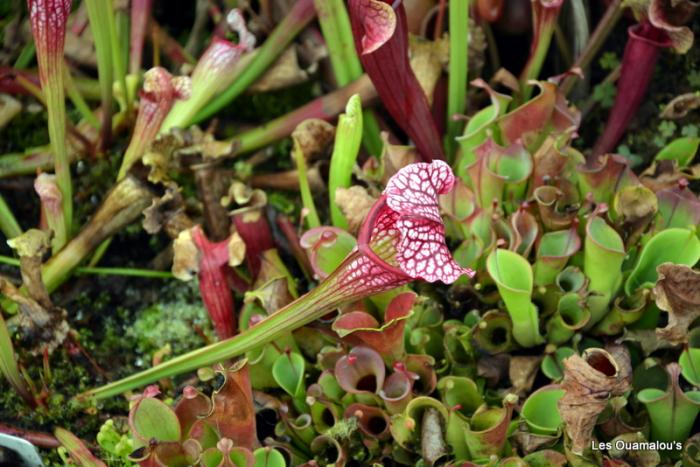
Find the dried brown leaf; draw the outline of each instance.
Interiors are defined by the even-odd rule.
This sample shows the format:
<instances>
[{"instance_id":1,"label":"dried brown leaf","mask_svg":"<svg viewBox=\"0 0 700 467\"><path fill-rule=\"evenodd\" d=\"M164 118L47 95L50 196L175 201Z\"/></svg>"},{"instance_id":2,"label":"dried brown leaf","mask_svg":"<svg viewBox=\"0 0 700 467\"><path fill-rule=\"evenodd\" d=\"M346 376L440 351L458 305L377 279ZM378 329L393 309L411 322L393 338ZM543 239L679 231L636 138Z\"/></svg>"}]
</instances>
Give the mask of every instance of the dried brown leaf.
<instances>
[{"instance_id":1,"label":"dried brown leaf","mask_svg":"<svg viewBox=\"0 0 700 467\"><path fill-rule=\"evenodd\" d=\"M54 307L49 302L50 308L46 308L32 298L25 295L19 290L7 279L0 276L0 293L18 305L20 310L19 325L23 332L23 336L31 342L30 355L41 355L45 350L50 353L63 343L70 330L65 318L66 314L64 310Z\"/></svg>"},{"instance_id":2,"label":"dried brown leaf","mask_svg":"<svg viewBox=\"0 0 700 467\"><path fill-rule=\"evenodd\" d=\"M700 93L694 92L679 95L670 101L662 111L660 115L661 118L674 120L683 118L691 111L700 108Z\"/></svg>"},{"instance_id":3,"label":"dried brown leaf","mask_svg":"<svg viewBox=\"0 0 700 467\"><path fill-rule=\"evenodd\" d=\"M243 263L246 253L246 247L245 243L241 237L236 231L230 236L228 245L229 259L228 266L234 267L238 266Z\"/></svg>"},{"instance_id":4,"label":"dried brown leaf","mask_svg":"<svg viewBox=\"0 0 700 467\"><path fill-rule=\"evenodd\" d=\"M165 192L162 197L154 198L150 206L143 211L144 219L142 224L147 233L154 234L164 230L170 238L175 239L184 230L191 228L194 224L185 212L185 205L179 188L173 183L166 183L167 187Z\"/></svg>"},{"instance_id":5,"label":"dried brown leaf","mask_svg":"<svg viewBox=\"0 0 700 467\"><path fill-rule=\"evenodd\" d=\"M349 188L343 188L341 187L336 190L336 195L335 202L341 210L348 222L348 231L356 234L376 200L370 195L365 188L356 185Z\"/></svg>"},{"instance_id":6,"label":"dried brown leaf","mask_svg":"<svg viewBox=\"0 0 700 467\"><path fill-rule=\"evenodd\" d=\"M510 360L509 375L510 380L513 387L511 391L521 396L523 396L529 393L539 369L542 356L514 356Z\"/></svg>"},{"instance_id":7,"label":"dried brown leaf","mask_svg":"<svg viewBox=\"0 0 700 467\"><path fill-rule=\"evenodd\" d=\"M174 256L172 268L173 275L178 279L184 281L188 281L194 278L199 271L200 254L192 236L192 229L188 229L181 232L173 244Z\"/></svg>"},{"instance_id":8,"label":"dried brown leaf","mask_svg":"<svg viewBox=\"0 0 700 467\"><path fill-rule=\"evenodd\" d=\"M585 350L582 356L574 355L564 360L565 374L561 386L565 391L565 395L560 399L558 406L568 435L572 443L572 451L580 455L589 444L598 415L604 410L610 397L620 395L629 389L631 372L628 353L619 348L613 348L614 355L605 350L597 348L592 348Z\"/></svg>"},{"instance_id":9,"label":"dried brown leaf","mask_svg":"<svg viewBox=\"0 0 700 467\"><path fill-rule=\"evenodd\" d=\"M433 465L440 459L447 454L447 446L444 438L443 429L443 422L442 417L438 410L432 407L426 409L423 415L421 425L421 451L422 457L428 465Z\"/></svg>"},{"instance_id":10,"label":"dried brown leaf","mask_svg":"<svg viewBox=\"0 0 700 467\"><path fill-rule=\"evenodd\" d=\"M515 445L519 448L518 451L526 455L544 448L552 447L556 445L560 439L560 435L545 435L532 433L525 423L521 423L516 431L512 434L510 438Z\"/></svg>"},{"instance_id":11,"label":"dried brown leaf","mask_svg":"<svg viewBox=\"0 0 700 467\"><path fill-rule=\"evenodd\" d=\"M627 223L633 223L652 216L658 211L658 202L655 193L648 188L642 185L632 185L624 188L616 193L613 204L615 212L622 216Z\"/></svg>"},{"instance_id":12,"label":"dried brown leaf","mask_svg":"<svg viewBox=\"0 0 700 467\"><path fill-rule=\"evenodd\" d=\"M490 355L486 355L478 359L477 366L477 374L485 379L489 387L497 387L500 381L502 381L508 375L510 364L511 355L507 353L500 353L502 354Z\"/></svg>"},{"instance_id":13,"label":"dried brown leaf","mask_svg":"<svg viewBox=\"0 0 700 467\"><path fill-rule=\"evenodd\" d=\"M221 198L227 193L229 176L224 173L221 163L222 159L206 159L202 162L193 164L190 166L193 171L199 199L203 206L203 216L206 229L211 239L215 241L221 241L229 235L230 220L225 207L221 203Z\"/></svg>"},{"instance_id":14,"label":"dried brown leaf","mask_svg":"<svg viewBox=\"0 0 700 467\"><path fill-rule=\"evenodd\" d=\"M693 321L700 316L700 273L687 266L665 263L657 267L658 280L654 289L656 296L656 303L659 308L669 313L668 322L666 328L657 328L656 332L659 337L675 344L680 344L687 341L688 328Z\"/></svg>"},{"instance_id":15,"label":"dried brown leaf","mask_svg":"<svg viewBox=\"0 0 700 467\"><path fill-rule=\"evenodd\" d=\"M249 89L252 92L267 92L282 89L305 82L309 79L309 72L313 72L318 65L315 63L310 64L310 69L306 70L301 67L296 46L292 45L284 51L276 61Z\"/></svg>"},{"instance_id":16,"label":"dried brown leaf","mask_svg":"<svg viewBox=\"0 0 700 467\"><path fill-rule=\"evenodd\" d=\"M50 235L44 231L36 229L30 229L21 235L8 241L9 246L14 249L20 257L20 268L23 282L30 297L35 300L44 308L49 309L53 306L43 282L41 274L42 256L50 249Z\"/></svg>"},{"instance_id":17,"label":"dried brown leaf","mask_svg":"<svg viewBox=\"0 0 700 467\"><path fill-rule=\"evenodd\" d=\"M443 68L449 63L449 39L446 35L435 41L430 41L420 37L411 35L409 38L410 56L410 64L430 104L432 105L433 99L434 89L442 74Z\"/></svg>"},{"instance_id":18,"label":"dried brown leaf","mask_svg":"<svg viewBox=\"0 0 700 467\"><path fill-rule=\"evenodd\" d=\"M326 155L335 135L335 128L329 123L320 119L307 119L298 125L292 133L292 137L296 144L298 144L306 160L311 161L322 157Z\"/></svg>"},{"instance_id":19,"label":"dried brown leaf","mask_svg":"<svg viewBox=\"0 0 700 467\"><path fill-rule=\"evenodd\" d=\"M664 340L660 339L654 330L638 329L631 329L625 328L622 336L615 341L616 343L629 342L634 342L640 346L645 356L648 356L656 350L670 348L673 346Z\"/></svg>"}]
</instances>

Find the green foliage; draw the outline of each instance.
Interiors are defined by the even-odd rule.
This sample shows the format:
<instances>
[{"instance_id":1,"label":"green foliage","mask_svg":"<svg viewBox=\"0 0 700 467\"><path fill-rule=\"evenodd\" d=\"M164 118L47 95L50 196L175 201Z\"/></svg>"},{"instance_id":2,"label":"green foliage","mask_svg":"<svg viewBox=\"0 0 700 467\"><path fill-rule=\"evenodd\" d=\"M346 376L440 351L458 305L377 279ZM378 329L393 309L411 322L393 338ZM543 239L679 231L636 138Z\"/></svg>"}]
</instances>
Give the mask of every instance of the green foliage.
<instances>
[{"instance_id":1,"label":"green foliage","mask_svg":"<svg viewBox=\"0 0 700 467\"><path fill-rule=\"evenodd\" d=\"M605 82L594 87L592 96L594 100L600 104L603 109L608 109L612 107L614 103L615 97L617 93L617 89L614 83L610 82Z\"/></svg>"},{"instance_id":2,"label":"green foliage","mask_svg":"<svg viewBox=\"0 0 700 467\"><path fill-rule=\"evenodd\" d=\"M599 60L599 64L602 69L610 71L616 68L620 64L620 60L617 54L613 52L605 52Z\"/></svg>"},{"instance_id":3,"label":"green foliage","mask_svg":"<svg viewBox=\"0 0 700 467\"><path fill-rule=\"evenodd\" d=\"M685 137L692 137L694 138L699 136L700 134L700 127L696 124L687 124L689 125L684 125L681 129L681 135Z\"/></svg>"},{"instance_id":4,"label":"green foliage","mask_svg":"<svg viewBox=\"0 0 700 467\"><path fill-rule=\"evenodd\" d=\"M700 88L700 70L692 70L688 73L687 77L688 83L694 88Z\"/></svg>"},{"instance_id":5,"label":"green foliage","mask_svg":"<svg viewBox=\"0 0 700 467\"><path fill-rule=\"evenodd\" d=\"M0 153L4 154L8 153L25 151L27 149L42 146L49 143L49 138L47 126L47 116L46 112L42 110L37 110L35 106L33 111L26 111L22 112L10 121L4 128L0 129Z\"/></svg>"},{"instance_id":6,"label":"green foliage","mask_svg":"<svg viewBox=\"0 0 700 467\"><path fill-rule=\"evenodd\" d=\"M663 120L659 125L657 130L658 134L654 137L653 142L657 147L661 147L665 146L668 140L673 137L677 129L677 125L671 121Z\"/></svg>"}]
</instances>

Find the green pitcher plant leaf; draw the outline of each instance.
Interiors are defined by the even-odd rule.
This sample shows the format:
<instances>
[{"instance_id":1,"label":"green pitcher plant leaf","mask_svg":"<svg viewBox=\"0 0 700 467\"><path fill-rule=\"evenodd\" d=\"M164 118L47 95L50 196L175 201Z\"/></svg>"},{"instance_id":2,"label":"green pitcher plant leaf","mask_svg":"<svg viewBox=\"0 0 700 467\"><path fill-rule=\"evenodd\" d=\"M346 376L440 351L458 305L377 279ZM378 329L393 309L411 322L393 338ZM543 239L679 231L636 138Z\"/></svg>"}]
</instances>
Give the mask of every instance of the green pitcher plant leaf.
<instances>
[{"instance_id":1,"label":"green pitcher plant leaf","mask_svg":"<svg viewBox=\"0 0 700 467\"><path fill-rule=\"evenodd\" d=\"M167 405L163 402L153 397L144 396L141 400L137 401L130 414L129 421L132 431L136 437L136 440L142 443L142 445L147 445L149 441L153 439L160 442L179 441L181 437L180 423L174 411Z\"/></svg>"},{"instance_id":2,"label":"green pitcher plant leaf","mask_svg":"<svg viewBox=\"0 0 700 467\"><path fill-rule=\"evenodd\" d=\"M681 354L678 361L681 368L681 374L685 379L696 387L700 387L700 328L693 328L688 334L688 345Z\"/></svg>"},{"instance_id":3,"label":"green pitcher plant leaf","mask_svg":"<svg viewBox=\"0 0 700 467\"><path fill-rule=\"evenodd\" d=\"M655 161L660 161L669 160L677 162L679 168L684 168L688 166L695 156L700 146L700 137L682 137L674 140L668 144L657 153L655 157Z\"/></svg>"},{"instance_id":4,"label":"green pitcher plant leaf","mask_svg":"<svg viewBox=\"0 0 700 467\"><path fill-rule=\"evenodd\" d=\"M254 467L285 467L286 463L284 457L277 449L267 447L265 448L260 448L254 451L254 455L255 461Z\"/></svg>"},{"instance_id":5,"label":"green pitcher plant leaf","mask_svg":"<svg viewBox=\"0 0 700 467\"><path fill-rule=\"evenodd\" d=\"M560 399L564 396L565 392L559 385L550 385L539 389L531 394L525 401L521 411L521 415L525 421L531 433L545 435L553 435L559 432L562 424L562 420L557 405Z\"/></svg>"},{"instance_id":6,"label":"green pitcher plant leaf","mask_svg":"<svg viewBox=\"0 0 700 467\"><path fill-rule=\"evenodd\" d=\"M529 262L516 253L502 249L493 250L487 260L487 270L496 283L498 289L513 323L513 336L518 343L525 347L530 347L544 342L539 330L539 320L537 307L531 301L533 282L533 274Z\"/></svg>"},{"instance_id":7,"label":"green pitcher plant leaf","mask_svg":"<svg viewBox=\"0 0 700 467\"><path fill-rule=\"evenodd\" d=\"M570 257L580 249L581 241L575 229L571 229L545 233L541 238L537 250L537 258L534 265L534 284L538 286L552 284L555 280L557 276L566 265Z\"/></svg>"},{"instance_id":8,"label":"green pitcher plant leaf","mask_svg":"<svg viewBox=\"0 0 700 467\"><path fill-rule=\"evenodd\" d=\"M455 169L456 174L464 181L468 183L466 168L473 163L476 159L475 149L486 141L489 135L488 131L500 116L506 113L511 97L506 95L495 92L486 82L479 78L472 81L471 85L486 90L491 100L491 105L481 110L471 117L465 128L463 135L457 138L460 147Z\"/></svg>"},{"instance_id":9,"label":"green pitcher plant leaf","mask_svg":"<svg viewBox=\"0 0 700 467\"><path fill-rule=\"evenodd\" d=\"M272 374L275 380L279 385L283 389L290 395L296 398L303 397L304 387L305 359L299 353L293 352L279 354L272 368Z\"/></svg>"},{"instance_id":10,"label":"green pitcher plant leaf","mask_svg":"<svg viewBox=\"0 0 700 467\"><path fill-rule=\"evenodd\" d=\"M554 352L545 356L542 361L540 366L542 371L547 377L555 382L559 382L564 376L564 368L563 361L576 353L574 349L570 347L558 347Z\"/></svg>"},{"instance_id":11,"label":"green pitcher plant leaf","mask_svg":"<svg viewBox=\"0 0 700 467\"><path fill-rule=\"evenodd\" d=\"M586 227L586 234L584 250L584 271L589 281L589 291L595 294L589 297L588 302L591 312L591 317L588 327L598 322L607 312L609 303L613 295L618 289L622 281L622 266L625 256L624 244L618 233L600 217L594 215L589 220Z\"/></svg>"},{"instance_id":12,"label":"green pitcher plant leaf","mask_svg":"<svg viewBox=\"0 0 700 467\"><path fill-rule=\"evenodd\" d=\"M656 267L666 262L691 266L695 265L700 258L700 241L695 232L685 229L671 228L662 231L653 236L643 248L636 264L625 283L625 292L629 295L633 294L640 287L651 287L656 283L657 277Z\"/></svg>"},{"instance_id":13,"label":"green pitcher plant leaf","mask_svg":"<svg viewBox=\"0 0 700 467\"><path fill-rule=\"evenodd\" d=\"M671 363L666 368L668 375L668 387L664 390L653 388L647 388L638 392L637 397L647 408L651 422L651 438L658 441L671 442L675 441L682 442L688 439L691 429L700 410L700 391L695 390L684 392L679 385L680 368L677 363ZM677 447L680 449L680 442Z\"/></svg>"}]
</instances>

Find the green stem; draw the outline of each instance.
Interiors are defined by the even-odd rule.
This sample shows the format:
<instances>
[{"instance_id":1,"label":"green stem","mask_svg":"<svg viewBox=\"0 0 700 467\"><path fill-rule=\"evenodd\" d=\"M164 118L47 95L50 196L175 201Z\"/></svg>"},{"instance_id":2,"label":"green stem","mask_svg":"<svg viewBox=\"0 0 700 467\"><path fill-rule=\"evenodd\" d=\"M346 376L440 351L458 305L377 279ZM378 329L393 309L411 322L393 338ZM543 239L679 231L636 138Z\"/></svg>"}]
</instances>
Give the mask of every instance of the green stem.
<instances>
[{"instance_id":1,"label":"green stem","mask_svg":"<svg viewBox=\"0 0 700 467\"><path fill-rule=\"evenodd\" d=\"M453 116L464 114L466 107L466 98L468 71L468 38L469 16L469 0L451 0L449 11L449 28L450 50L447 113L447 134L445 138L445 147L448 160L452 158L457 145L455 138L462 133L463 120L455 120Z\"/></svg>"},{"instance_id":2,"label":"green stem","mask_svg":"<svg viewBox=\"0 0 700 467\"><path fill-rule=\"evenodd\" d=\"M306 223L309 228L315 228L320 226L321 224L319 217L316 210L308 180L307 173L307 167L304 154L299 145L295 140L292 154L297 167L297 171L301 196L303 205L307 212L306 218Z\"/></svg>"},{"instance_id":3,"label":"green stem","mask_svg":"<svg viewBox=\"0 0 700 467\"><path fill-rule=\"evenodd\" d=\"M523 102L529 100L534 87L527 85L528 81L538 78L545 59L548 53L559 12L559 7L550 6L546 6L542 0L535 0L533 3L533 15L535 34L533 41L533 48L531 49L530 56L522 72L519 80L521 93Z\"/></svg>"},{"instance_id":4,"label":"green stem","mask_svg":"<svg viewBox=\"0 0 700 467\"><path fill-rule=\"evenodd\" d=\"M117 276L126 276L148 278L170 279L174 278L173 273L166 271L158 271L135 268L98 267L79 267L74 270L77 275L94 275ZM0 255L0 263L18 267L20 266L20 260L15 258Z\"/></svg>"},{"instance_id":5,"label":"green stem","mask_svg":"<svg viewBox=\"0 0 700 467\"><path fill-rule=\"evenodd\" d=\"M57 185L61 193L62 199L61 208L63 212L63 225L55 229L53 245L59 250L71 237L73 205L72 194L72 186L70 170L70 161L67 150L66 125L65 98L63 74L63 59L62 54L53 54L49 57L39 57L40 62L43 61L46 72L42 81L42 86L48 112L48 125L52 151L54 155L54 165Z\"/></svg>"},{"instance_id":6,"label":"green stem","mask_svg":"<svg viewBox=\"0 0 700 467\"><path fill-rule=\"evenodd\" d=\"M115 396L122 393L168 377L194 370L241 355L274 341L299 328L323 316L349 300L356 299L358 294L353 288L354 284L344 284L337 281L345 272L345 266L356 260L359 254L356 252L348 257L343 264L329 277L310 292L274 313L258 324L231 338L199 349L165 362L152 368L77 396L79 400L85 401L91 399L99 400Z\"/></svg>"},{"instance_id":7,"label":"green stem","mask_svg":"<svg viewBox=\"0 0 700 467\"><path fill-rule=\"evenodd\" d=\"M111 137L111 129L114 71L112 55L114 51L110 34L114 24L111 3L101 0L86 0L89 22L95 46L98 69L98 74L101 91L102 113L101 136L100 140L101 148L105 148Z\"/></svg>"},{"instance_id":8,"label":"green stem","mask_svg":"<svg viewBox=\"0 0 700 467\"><path fill-rule=\"evenodd\" d=\"M100 123L84 99L73 80L67 65L64 64L64 77L66 92L74 105L81 115L89 124L95 128L100 128Z\"/></svg>"},{"instance_id":9,"label":"green stem","mask_svg":"<svg viewBox=\"0 0 700 467\"><path fill-rule=\"evenodd\" d=\"M138 218L143 210L150 204L153 198L153 193L135 178L127 176L118 183L107 196L101 206L76 237L48 261L42 268L42 279L48 291L52 292L66 280L80 263L105 240Z\"/></svg>"},{"instance_id":10,"label":"green stem","mask_svg":"<svg viewBox=\"0 0 700 467\"><path fill-rule=\"evenodd\" d=\"M183 122L180 126L185 127L199 122L212 116L226 106L244 91L263 74L285 49L296 36L315 16L315 11L313 7L313 0L297 0L287 16L278 25L262 46L257 50L255 56L246 67L239 68L239 72L236 76L230 77L232 84L225 90L212 100L189 121Z\"/></svg>"},{"instance_id":11,"label":"green stem","mask_svg":"<svg viewBox=\"0 0 700 467\"><path fill-rule=\"evenodd\" d=\"M347 222L342 212L335 202L336 190L341 187L346 188L350 186L353 169L356 163L362 137L363 126L361 101L359 95L355 95L349 99L346 109L346 113L340 116L336 132L335 142L330 164L329 183L330 209L333 226L347 229Z\"/></svg>"},{"instance_id":12,"label":"green stem","mask_svg":"<svg viewBox=\"0 0 700 467\"><path fill-rule=\"evenodd\" d=\"M36 174L37 170L45 171L49 171L53 165L53 158L51 154L51 145L27 149L25 153L11 153L0 156L0 178L6 178L19 175L29 175Z\"/></svg>"},{"instance_id":13,"label":"green stem","mask_svg":"<svg viewBox=\"0 0 700 467\"><path fill-rule=\"evenodd\" d=\"M120 37L128 38L128 16L123 10L115 13L112 7L108 8L109 16L109 31L112 56L112 63L116 81L121 89L122 96L125 102L125 106L122 110L130 111L132 103L130 98L126 80L126 67L125 52L125 48L128 53L128 41L120 40ZM119 18L119 29L123 30L126 24L127 31L123 31L119 35L117 17Z\"/></svg>"},{"instance_id":14,"label":"green stem","mask_svg":"<svg viewBox=\"0 0 700 467\"><path fill-rule=\"evenodd\" d=\"M359 77L363 72L361 64L355 48L348 13L342 0L314 0L314 2L322 32L328 49L331 63L335 77L339 86L343 86Z\"/></svg>"},{"instance_id":15,"label":"green stem","mask_svg":"<svg viewBox=\"0 0 700 467\"><path fill-rule=\"evenodd\" d=\"M314 0L315 5L320 25L329 53L331 64L338 86L345 86L362 75L363 69L355 48L349 16L342 0ZM370 154L379 155L383 145L380 135L380 129L376 118L370 110L364 110L363 115L363 131L362 135L365 148Z\"/></svg>"},{"instance_id":16,"label":"green stem","mask_svg":"<svg viewBox=\"0 0 700 467\"><path fill-rule=\"evenodd\" d=\"M0 371L6 378L15 391L31 406L36 406L36 401L29 388L18 367L11 337L1 313L0 314Z\"/></svg>"},{"instance_id":17,"label":"green stem","mask_svg":"<svg viewBox=\"0 0 700 467\"><path fill-rule=\"evenodd\" d=\"M161 271L147 270L135 268L96 267L80 267L76 269L76 274L81 275L108 275L127 276L147 278L171 279L174 278L173 273L166 271Z\"/></svg>"},{"instance_id":18,"label":"green stem","mask_svg":"<svg viewBox=\"0 0 700 467\"><path fill-rule=\"evenodd\" d=\"M36 54L36 48L34 43L30 42L23 47L20 53L13 66L13 68L19 69L23 69L27 68L34 58Z\"/></svg>"},{"instance_id":19,"label":"green stem","mask_svg":"<svg viewBox=\"0 0 700 467\"><path fill-rule=\"evenodd\" d=\"M78 90L84 98L93 101L97 101L101 99L101 90L100 86L99 81L94 79L82 77L74 77L73 80Z\"/></svg>"},{"instance_id":20,"label":"green stem","mask_svg":"<svg viewBox=\"0 0 700 467\"><path fill-rule=\"evenodd\" d=\"M7 239L13 238L22 234L21 228L10 208L2 196L0 194L0 229Z\"/></svg>"}]
</instances>

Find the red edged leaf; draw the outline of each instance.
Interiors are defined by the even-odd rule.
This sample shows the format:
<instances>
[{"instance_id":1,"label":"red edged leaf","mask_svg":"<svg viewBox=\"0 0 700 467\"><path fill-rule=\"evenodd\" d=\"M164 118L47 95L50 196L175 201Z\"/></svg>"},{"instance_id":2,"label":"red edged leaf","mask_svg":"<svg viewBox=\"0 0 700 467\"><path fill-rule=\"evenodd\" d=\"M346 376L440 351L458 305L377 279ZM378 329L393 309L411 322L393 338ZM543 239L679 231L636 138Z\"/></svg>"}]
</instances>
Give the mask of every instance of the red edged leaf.
<instances>
[{"instance_id":1,"label":"red edged leaf","mask_svg":"<svg viewBox=\"0 0 700 467\"><path fill-rule=\"evenodd\" d=\"M552 118L553 113L557 100L556 84L545 82L536 81L531 83L540 88L540 93L534 98L512 111L502 117L498 123L506 144L513 143L518 139L522 139L527 147L533 134L540 133L549 123Z\"/></svg>"},{"instance_id":2,"label":"red edged leaf","mask_svg":"<svg viewBox=\"0 0 700 467\"><path fill-rule=\"evenodd\" d=\"M688 52L692 46L694 41L694 35L692 29L683 25L691 20L697 8L697 3L686 0L651 0L648 11L650 23L657 28L662 29L667 33L675 51L682 54Z\"/></svg>"},{"instance_id":3,"label":"red edged leaf","mask_svg":"<svg viewBox=\"0 0 700 467\"><path fill-rule=\"evenodd\" d=\"M246 259L249 270L253 278L257 278L261 265L261 258L264 251L275 248L270 228L262 210L255 210L233 215L233 222L236 230L243 240L246 246Z\"/></svg>"},{"instance_id":4,"label":"red edged leaf","mask_svg":"<svg viewBox=\"0 0 700 467\"><path fill-rule=\"evenodd\" d=\"M514 239L513 244L509 248L527 259L539 233L539 225L535 217L527 210L527 206L521 206L511 217L510 222L514 235Z\"/></svg>"},{"instance_id":5,"label":"red edged leaf","mask_svg":"<svg viewBox=\"0 0 700 467\"><path fill-rule=\"evenodd\" d=\"M195 422L202 418L211 412L212 406L211 399L195 388L191 386L186 386L183 390L183 395L175 407L174 411L180 423L181 430L184 437L190 437L189 433Z\"/></svg>"},{"instance_id":6,"label":"red edged leaf","mask_svg":"<svg viewBox=\"0 0 700 467\"><path fill-rule=\"evenodd\" d=\"M370 314L360 311L355 311L342 315L334 321L332 328L342 337L350 336L375 350L387 361L397 361L403 356L404 352L403 336L406 323L416 298L415 294L410 292L397 295L389 304L385 312L384 324L380 326L378 322Z\"/></svg>"},{"instance_id":7,"label":"red edged leaf","mask_svg":"<svg viewBox=\"0 0 700 467\"><path fill-rule=\"evenodd\" d=\"M226 339L235 335L234 303L232 294L228 284L228 260L229 256L228 245L228 240L216 243L209 241L198 225L192 231L192 238L201 254L198 274L200 291L203 301L220 339Z\"/></svg>"},{"instance_id":8,"label":"red edged leaf","mask_svg":"<svg viewBox=\"0 0 700 467\"><path fill-rule=\"evenodd\" d=\"M224 372L225 380L224 385L212 395L213 411L206 419L207 423L218 431L221 437L229 438L233 441L234 445L252 449L258 444L256 433L255 414L251 384L247 364L242 362Z\"/></svg>"},{"instance_id":9,"label":"red edged leaf","mask_svg":"<svg viewBox=\"0 0 700 467\"><path fill-rule=\"evenodd\" d=\"M385 0L349 0L349 9L354 39L363 66L373 82L382 101L391 115L414 142L423 160L444 159L442 143L434 121L428 101L410 65L408 54L408 37L406 13L402 2L394 8ZM386 41L386 36L391 30L391 22L396 22L392 36ZM389 19L393 13L394 20Z\"/></svg>"},{"instance_id":10,"label":"red edged leaf","mask_svg":"<svg viewBox=\"0 0 700 467\"><path fill-rule=\"evenodd\" d=\"M366 0L365 14L362 20L362 25L365 33L361 40L362 50L362 54L369 54L375 51L387 42L394 34L397 24L397 19L393 9L390 5L382 1L374 0Z\"/></svg>"},{"instance_id":11,"label":"red edged leaf","mask_svg":"<svg viewBox=\"0 0 700 467\"><path fill-rule=\"evenodd\" d=\"M616 192L629 185L634 185L638 183L638 178L632 171L629 166L629 161L622 156L613 154L606 154L598 159L594 165L583 165L579 166L579 183L582 197L586 197L590 193L596 203L606 203L610 204Z\"/></svg>"},{"instance_id":12,"label":"red edged leaf","mask_svg":"<svg viewBox=\"0 0 700 467\"><path fill-rule=\"evenodd\" d=\"M144 83L140 95L139 110L132 137L124 156L124 162L120 170L120 177L124 175L131 165L137 161L144 153L157 136L163 122L177 99L189 99L191 89L189 77L172 77L168 71L160 67L153 67L144 74Z\"/></svg>"},{"instance_id":13,"label":"red edged leaf","mask_svg":"<svg viewBox=\"0 0 700 467\"><path fill-rule=\"evenodd\" d=\"M336 363L334 373L341 388L347 392L352 394L373 393L377 394L383 387L386 369L385 364L380 355L375 351L368 347L359 346L352 349L349 354L340 358Z\"/></svg>"},{"instance_id":14,"label":"red edged leaf","mask_svg":"<svg viewBox=\"0 0 700 467\"><path fill-rule=\"evenodd\" d=\"M677 227L684 228L697 226L700 222L700 201L695 194L683 184L681 186L659 190L656 194L658 201L658 211L656 229L659 230Z\"/></svg>"},{"instance_id":15,"label":"red edged leaf","mask_svg":"<svg viewBox=\"0 0 700 467\"><path fill-rule=\"evenodd\" d=\"M71 7L71 0L27 0L34 39L37 51L37 56L40 66L39 68L43 83L46 73L59 73L61 68L45 67L49 60L52 65L61 64L65 39L66 26Z\"/></svg>"},{"instance_id":16,"label":"red edged leaf","mask_svg":"<svg viewBox=\"0 0 700 467\"><path fill-rule=\"evenodd\" d=\"M130 50L129 57L130 61L129 70L130 74L137 74L141 70L143 49L148 24L150 17L153 4L153 0L132 0L131 6L130 43Z\"/></svg>"}]
</instances>

